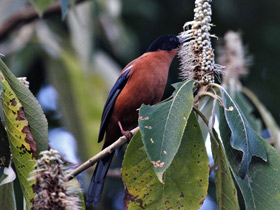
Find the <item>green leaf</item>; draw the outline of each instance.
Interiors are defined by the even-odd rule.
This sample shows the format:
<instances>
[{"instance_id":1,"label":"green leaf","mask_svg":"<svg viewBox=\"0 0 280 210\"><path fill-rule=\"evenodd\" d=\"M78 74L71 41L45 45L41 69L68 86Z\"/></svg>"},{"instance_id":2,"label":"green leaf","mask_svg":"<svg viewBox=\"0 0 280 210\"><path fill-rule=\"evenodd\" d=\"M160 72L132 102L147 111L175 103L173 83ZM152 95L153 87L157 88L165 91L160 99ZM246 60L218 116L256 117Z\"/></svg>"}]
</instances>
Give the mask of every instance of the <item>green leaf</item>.
<instances>
[{"instance_id":1,"label":"green leaf","mask_svg":"<svg viewBox=\"0 0 280 210\"><path fill-rule=\"evenodd\" d=\"M68 11L68 7L70 2L70 0L60 0L62 15L62 19L64 20Z\"/></svg>"},{"instance_id":2,"label":"green leaf","mask_svg":"<svg viewBox=\"0 0 280 210\"><path fill-rule=\"evenodd\" d=\"M266 108L259 100L253 92L252 92L248 89L243 87L242 91L250 100L255 106L259 112L263 121L264 121L265 125L269 130L271 133L272 137L274 141L274 145L277 151L280 152L280 130L278 125L272 115Z\"/></svg>"},{"instance_id":3,"label":"green leaf","mask_svg":"<svg viewBox=\"0 0 280 210\"><path fill-rule=\"evenodd\" d=\"M46 8L47 9L50 5L51 3L52 5L53 0L29 0L29 1L39 15L42 16L42 15Z\"/></svg>"},{"instance_id":4,"label":"green leaf","mask_svg":"<svg viewBox=\"0 0 280 210\"><path fill-rule=\"evenodd\" d=\"M30 209L31 205L31 200L34 198L35 194L33 186L35 186L35 180L28 180L31 171L33 171L35 167L36 151L36 143L31 133L28 120L27 119L21 103L5 78L1 71L0 73L0 78L2 86L2 92L1 96L2 108L4 114L5 124L6 131L7 131L10 148L13 158L18 177L20 181L21 187L28 206Z\"/></svg>"},{"instance_id":5,"label":"green leaf","mask_svg":"<svg viewBox=\"0 0 280 210\"><path fill-rule=\"evenodd\" d=\"M48 149L48 125L47 120L40 105L37 100L28 88L19 81L11 72L1 59L0 60L0 69L9 85L9 86L15 94L19 100L22 105L31 130L31 132L36 142L37 148L37 155L39 156L40 152Z\"/></svg>"},{"instance_id":6,"label":"green leaf","mask_svg":"<svg viewBox=\"0 0 280 210\"><path fill-rule=\"evenodd\" d=\"M251 161L253 156L260 157L262 160L267 161L267 154L262 142L262 138L254 131L237 104L236 103L225 90L221 86L220 90L222 95L224 106L224 113L232 134L231 145L236 150L242 151L243 155L242 154L242 159L239 170L239 175L242 179L245 177L249 167Z\"/></svg>"},{"instance_id":7,"label":"green leaf","mask_svg":"<svg viewBox=\"0 0 280 210\"><path fill-rule=\"evenodd\" d=\"M168 168L172 162L179 148L184 131L187 124L188 119L192 109L193 103L193 81L189 81L185 83L178 83L174 85L176 89L174 93L173 99L167 102L159 104L154 106L142 105L140 109L139 124L144 143L148 156L154 165L154 169L156 174L161 182L164 173Z\"/></svg>"},{"instance_id":8,"label":"green leaf","mask_svg":"<svg viewBox=\"0 0 280 210\"><path fill-rule=\"evenodd\" d=\"M13 182L11 182L0 186L0 203L1 209L10 210L16 210L16 206L15 195L14 191Z\"/></svg>"},{"instance_id":9,"label":"green leaf","mask_svg":"<svg viewBox=\"0 0 280 210\"><path fill-rule=\"evenodd\" d=\"M229 164L225 154L224 148L215 130L213 130L214 137L213 135L211 138L211 145L213 157L214 158L215 170L214 168L215 178L216 192L218 209L220 210L224 209L231 210L235 210L239 209L239 207L237 195L237 191L235 187L229 167Z\"/></svg>"},{"instance_id":10,"label":"green leaf","mask_svg":"<svg viewBox=\"0 0 280 210\"><path fill-rule=\"evenodd\" d=\"M211 146L214 162L215 183L216 187L216 194L218 209L220 210L224 209L231 210L235 210L239 209L239 205L237 195L237 191L235 187L231 173L229 168L229 164L225 154L225 151L222 143L214 127L215 123L216 114L217 108L216 104L217 104L216 98L213 102L212 110L208 125L209 126L210 134Z\"/></svg>"},{"instance_id":11,"label":"green leaf","mask_svg":"<svg viewBox=\"0 0 280 210\"><path fill-rule=\"evenodd\" d=\"M229 161L231 170L238 185L242 193L245 203L247 210L264 209L275 210L279 209L280 203L280 157L276 150L263 139L258 140L262 143L263 147L267 152L267 163L254 158L249 166L248 171L244 179L241 179L238 175L238 170L240 163L240 159L239 152L233 149L230 144L231 132L228 126L224 115L223 110L220 110L220 115L219 119L220 131L222 139L225 149L227 157Z\"/></svg>"},{"instance_id":12,"label":"green leaf","mask_svg":"<svg viewBox=\"0 0 280 210\"><path fill-rule=\"evenodd\" d=\"M161 183L154 174L153 167L145 151L140 132L137 133L130 142L126 152L122 168L122 174L123 180L126 186L126 194L124 200L126 209L136 210L141 209L166 210L167 209L180 209L197 210L202 204L207 194L209 171L208 163L209 163L203 138L195 115L192 113L188 121L188 124L184 133L180 147L172 163L166 172L163 178L164 183Z\"/></svg>"}]
</instances>

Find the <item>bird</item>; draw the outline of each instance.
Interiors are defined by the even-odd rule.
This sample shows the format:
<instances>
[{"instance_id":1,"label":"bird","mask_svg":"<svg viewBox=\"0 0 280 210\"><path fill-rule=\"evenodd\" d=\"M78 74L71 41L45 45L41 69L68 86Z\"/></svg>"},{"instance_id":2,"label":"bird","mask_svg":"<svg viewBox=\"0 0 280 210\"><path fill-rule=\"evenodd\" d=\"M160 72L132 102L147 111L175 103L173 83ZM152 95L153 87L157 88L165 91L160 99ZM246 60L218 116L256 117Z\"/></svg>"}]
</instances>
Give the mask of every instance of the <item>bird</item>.
<instances>
[{"instance_id":1,"label":"bird","mask_svg":"<svg viewBox=\"0 0 280 210\"><path fill-rule=\"evenodd\" d=\"M149 105L153 105L161 101L167 81L170 66L180 46L189 39L178 36L167 34L159 37L152 42L145 53L139 57L135 59L125 66L111 90L109 94L102 113L98 142L101 142L105 136L104 144L102 149L106 148L120 137L123 135L130 139L132 135L129 131L138 126L138 110L142 104ZM114 155L114 152L108 156L100 160L96 166L89 186L86 201L87 206L93 204L93 206L97 206L101 198L103 187L108 170Z\"/></svg>"}]
</instances>

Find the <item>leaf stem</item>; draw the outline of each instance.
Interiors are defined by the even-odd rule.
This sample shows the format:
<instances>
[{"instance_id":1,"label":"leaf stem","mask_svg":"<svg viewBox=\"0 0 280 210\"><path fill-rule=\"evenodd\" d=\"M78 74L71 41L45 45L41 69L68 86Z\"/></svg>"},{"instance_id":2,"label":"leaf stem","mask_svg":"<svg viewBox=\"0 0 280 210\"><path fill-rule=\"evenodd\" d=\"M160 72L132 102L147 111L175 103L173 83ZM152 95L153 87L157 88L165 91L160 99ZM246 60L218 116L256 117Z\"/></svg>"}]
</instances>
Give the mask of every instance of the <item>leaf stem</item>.
<instances>
[{"instance_id":1,"label":"leaf stem","mask_svg":"<svg viewBox=\"0 0 280 210\"><path fill-rule=\"evenodd\" d=\"M207 126L208 128L209 123L208 119L206 117L197 107L193 106L193 110L200 116Z\"/></svg>"},{"instance_id":2,"label":"leaf stem","mask_svg":"<svg viewBox=\"0 0 280 210\"><path fill-rule=\"evenodd\" d=\"M109 146L104 149L94 156L79 166L66 176L66 180L70 181L72 179L79 174L95 164L97 162L103 158L107 156L113 152L117 148L125 144L129 141L125 136L121 136L119 139ZM137 127L130 131L132 134L133 136L139 129L139 127Z\"/></svg>"}]
</instances>

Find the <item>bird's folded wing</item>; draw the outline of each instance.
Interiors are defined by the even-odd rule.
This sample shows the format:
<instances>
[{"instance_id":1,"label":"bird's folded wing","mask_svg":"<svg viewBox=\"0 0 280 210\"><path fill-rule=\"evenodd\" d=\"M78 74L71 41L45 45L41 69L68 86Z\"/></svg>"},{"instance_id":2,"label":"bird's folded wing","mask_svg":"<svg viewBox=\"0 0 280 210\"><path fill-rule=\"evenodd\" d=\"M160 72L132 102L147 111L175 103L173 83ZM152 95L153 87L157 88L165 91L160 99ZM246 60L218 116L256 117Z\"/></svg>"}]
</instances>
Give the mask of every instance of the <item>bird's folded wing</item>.
<instances>
[{"instance_id":1,"label":"bird's folded wing","mask_svg":"<svg viewBox=\"0 0 280 210\"><path fill-rule=\"evenodd\" d=\"M112 111L116 100L118 96L124 87L127 82L129 73L132 69L133 65L131 65L122 72L124 73L121 74L116 82L112 88L110 92L106 102L103 110L100 128L98 140L98 142L101 142L103 139L108 121L110 116L111 111Z\"/></svg>"}]
</instances>

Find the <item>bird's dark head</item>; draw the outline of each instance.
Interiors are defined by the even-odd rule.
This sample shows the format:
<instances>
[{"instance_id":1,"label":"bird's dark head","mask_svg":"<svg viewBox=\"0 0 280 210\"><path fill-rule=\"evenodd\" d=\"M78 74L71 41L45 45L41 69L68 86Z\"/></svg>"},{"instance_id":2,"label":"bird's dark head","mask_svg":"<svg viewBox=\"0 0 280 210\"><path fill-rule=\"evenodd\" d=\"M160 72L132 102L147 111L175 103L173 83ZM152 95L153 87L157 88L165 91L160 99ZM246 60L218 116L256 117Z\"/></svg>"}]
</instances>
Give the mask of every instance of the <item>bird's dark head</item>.
<instances>
[{"instance_id":1,"label":"bird's dark head","mask_svg":"<svg viewBox=\"0 0 280 210\"><path fill-rule=\"evenodd\" d=\"M153 52L161 50L168 51L170 51L176 49L182 44L182 40L176 36L168 34L169 35L164 35L159 37L154 41L152 43L149 47L146 52Z\"/></svg>"}]
</instances>

